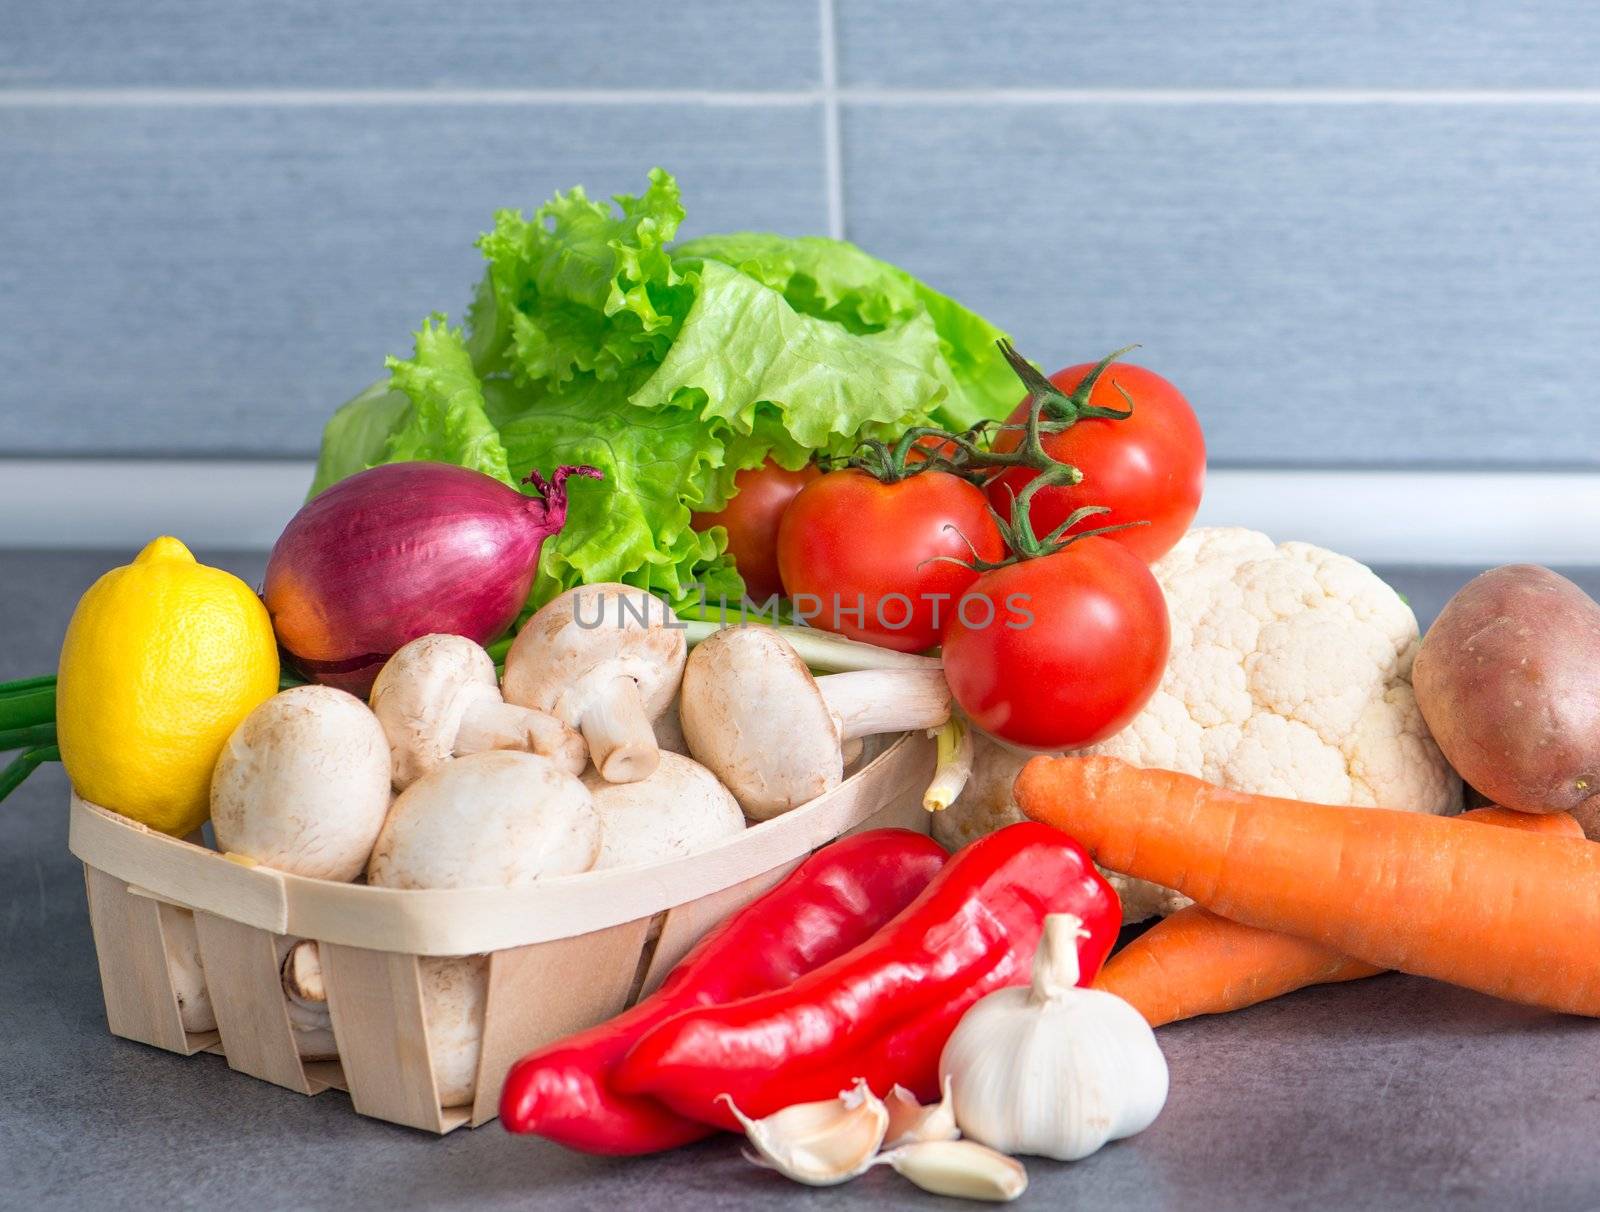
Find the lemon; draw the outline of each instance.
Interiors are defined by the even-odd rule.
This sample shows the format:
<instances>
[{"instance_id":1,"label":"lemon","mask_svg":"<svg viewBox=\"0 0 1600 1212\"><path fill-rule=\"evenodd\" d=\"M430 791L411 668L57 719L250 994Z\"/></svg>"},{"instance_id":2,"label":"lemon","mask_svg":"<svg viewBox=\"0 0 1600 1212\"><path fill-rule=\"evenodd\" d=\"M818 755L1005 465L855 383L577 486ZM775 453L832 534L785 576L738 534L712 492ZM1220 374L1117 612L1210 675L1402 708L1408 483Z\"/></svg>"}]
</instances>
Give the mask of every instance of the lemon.
<instances>
[{"instance_id":1,"label":"lemon","mask_svg":"<svg viewBox=\"0 0 1600 1212\"><path fill-rule=\"evenodd\" d=\"M181 541L161 536L144 548L131 564L108 571L81 598L70 621L61 652L57 692L57 730L63 765L81 797L178 837L198 827L208 815L209 779L223 745L243 716L278 690L279 663L272 625L264 605L246 583L222 570L199 564Z\"/></svg>"}]
</instances>

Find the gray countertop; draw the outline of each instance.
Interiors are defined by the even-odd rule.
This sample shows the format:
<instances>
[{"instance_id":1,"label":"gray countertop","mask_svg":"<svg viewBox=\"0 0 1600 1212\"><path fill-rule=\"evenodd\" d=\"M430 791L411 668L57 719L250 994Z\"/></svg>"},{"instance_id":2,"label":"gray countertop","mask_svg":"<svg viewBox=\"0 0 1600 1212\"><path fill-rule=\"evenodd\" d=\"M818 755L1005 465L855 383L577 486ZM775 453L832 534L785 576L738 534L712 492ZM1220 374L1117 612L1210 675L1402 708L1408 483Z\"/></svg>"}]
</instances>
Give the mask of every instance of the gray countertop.
<instances>
[{"instance_id":1,"label":"gray countertop","mask_svg":"<svg viewBox=\"0 0 1600 1212\"><path fill-rule=\"evenodd\" d=\"M306 1207L576 1208L951 1207L880 1171L834 1191L811 1191L747 1166L730 1137L654 1158L624 1161L589 1158L487 1127L439 1139L357 1116L337 1091L309 1099L231 1072L219 1056L184 1058L111 1037L106 1030L79 866L66 851L65 779L50 766L0 808L0 1192L3 1208ZM1600 1157L1592 1138L1600 1097L1600 1026L1510 1005L1419 979L1385 976L1294 995L1235 1015L1174 1025L1158 1033L1173 1077L1168 1107L1151 1130L1073 1166L1028 1160L1032 1185L1022 1207L1144 1208L1600 1208ZM0 680L49 670L72 603L94 576L126 555L0 553ZM1428 619L1467 572L1395 570L1385 573ZM261 557L209 557L255 580ZM1591 592L1600 591L1600 571L1580 577Z\"/></svg>"}]
</instances>

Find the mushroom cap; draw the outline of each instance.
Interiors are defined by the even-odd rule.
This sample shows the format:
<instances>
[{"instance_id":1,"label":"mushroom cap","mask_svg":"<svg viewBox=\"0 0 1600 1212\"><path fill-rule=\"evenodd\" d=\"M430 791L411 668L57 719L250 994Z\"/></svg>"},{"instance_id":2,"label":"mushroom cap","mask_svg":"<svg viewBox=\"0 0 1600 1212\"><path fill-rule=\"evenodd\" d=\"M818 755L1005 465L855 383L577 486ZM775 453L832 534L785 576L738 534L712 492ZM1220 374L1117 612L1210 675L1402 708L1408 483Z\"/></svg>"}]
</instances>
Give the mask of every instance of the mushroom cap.
<instances>
[{"instance_id":1,"label":"mushroom cap","mask_svg":"<svg viewBox=\"0 0 1600 1212\"><path fill-rule=\"evenodd\" d=\"M472 705L491 695L497 701L499 693L493 660L481 646L464 636L436 633L414 639L397 650L379 672L369 702L391 744L394 788L400 790L450 758L465 714Z\"/></svg>"},{"instance_id":2,"label":"mushroom cap","mask_svg":"<svg viewBox=\"0 0 1600 1212\"><path fill-rule=\"evenodd\" d=\"M218 847L271 867L309 877L348 881L360 874L390 808L390 745L375 715L358 698L329 686L307 685L284 691L256 706L231 734L214 769L211 790L211 814Z\"/></svg>"},{"instance_id":3,"label":"mushroom cap","mask_svg":"<svg viewBox=\"0 0 1600 1212\"><path fill-rule=\"evenodd\" d=\"M373 849L368 868L368 883L395 888L517 887L543 878L589 871L600 849L600 823L589 793L580 781L541 756L513 751L490 751L454 759L415 782L395 800Z\"/></svg>"},{"instance_id":4,"label":"mushroom cap","mask_svg":"<svg viewBox=\"0 0 1600 1212\"><path fill-rule=\"evenodd\" d=\"M770 628L752 624L719 630L696 648L687 661L679 705L680 719L691 753L725 784L751 818L764 821L838 787L843 775L840 729L817 684L792 646Z\"/></svg>"},{"instance_id":5,"label":"mushroom cap","mask_svg":"<svg viewBox=\"0 0 1600 1212\"><path fill-rule=\"evenodd\" d=\"M736 800L709 770L688 758L672 752L663 752L658 767L647 779L631 783L610 783L591 769L582 780L590 792L601 822L601 847L594 869L642 864L695 853L743 831L747 822Z\"/></svg>"},{"instance_id":6,"label":"mushroom cap","mask_svg":"<svg viewBox=\"0 0 1600 1212\"><path fill-rule=\"evenodd\" d=\"M674 698L663 712L653 721L653 731L658 748L664 753L668 752L689 757L687 742L683 734L676 698Z\"/></svg>"},{"instance_id":7,"label":"mushroom cap","mask_svg":"<svg viewBox=\"0 0 1600 1212\"><path fill-rule=\"evenodd\" d=\"M678 689L687 653L686 636L667 604L643 590L618 583L599 583L576 587L557 596L533 615L517 636L507 656L504 690L507 701L551 712L573 728L578 726L590 703L618 677L629 677L636 683L644 712L652 721L666 710Z\"/></svg>"}]
</instances>

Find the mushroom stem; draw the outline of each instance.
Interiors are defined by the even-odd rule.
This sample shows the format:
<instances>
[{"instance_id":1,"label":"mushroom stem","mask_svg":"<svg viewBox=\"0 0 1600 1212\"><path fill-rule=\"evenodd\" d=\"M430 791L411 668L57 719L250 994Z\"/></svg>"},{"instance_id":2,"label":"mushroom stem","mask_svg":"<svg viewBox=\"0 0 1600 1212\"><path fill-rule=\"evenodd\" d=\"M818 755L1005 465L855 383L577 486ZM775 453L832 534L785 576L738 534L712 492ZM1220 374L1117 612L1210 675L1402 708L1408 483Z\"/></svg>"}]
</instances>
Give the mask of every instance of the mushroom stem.
<instances>
[{"instance_id":1,"label":"mushroom stem","mask_svg":"<svg viewBox=\"0 0 1600 1212\"><path fill-rule=\"evenodd\" d=\"M327 1001L318 945L314 940L302 939L294 944L285 957L281 970L282 984L287 993L306 1002L323 1003Z\"/></svg>"},{"instance_id":2,"label":"mushroom stem","mask_svg":"<svg viewBox=\"0 0 1600 1212\"><path fill-rule=\"evenodd\" d=\"M637 683L631 677L618 676L605 687L583 713L579 725L594 765L606 781L622 783L639 781L651 776L660 761L652 723L642 704Z\"/></svg>"},{"instance_id":3,"label":"mushroom stem","mask_svg":"<svg viewBox=\"0 0 1600 1212\"><path fill-rule=\"evenodd\" d=\"M815 681L829 709L839 721L843 740L886 733L937 728L946 723L950 715L950 692L940 669L894 670L877 669L827 675Z\"/></svg>"},{"instance_id":4,"label":"mushroom stem","mask_svg":"<svg viewBox=\"0 0 1600 1212\"><path fill-rule=\"evenodd\" d=\"M771 625L771 630L789 643L808 667L831 672L849 672L873 670L940 670L942 666L941 658L900 652L803 626ZM731 620L726 623L698 620L684 620L680 624L691 647L703 642L725 627L744 625L750 620Z\"/></svg>"},{"instance_id":5,"label":"mushroom stem","mask_svg":"<svg viewBox=\"0 0 1600 1212\"><path fill-rule=\"evenodd\" d=\"M503 702L497 695L486 695L470 707L463 715L453 748L453 756L459 757L474 753L497 750L525 750L548 758L566 773L580 775L588 764L588 755L582 738L555 717L545 712Z\"/></svg>"}]
</instances>

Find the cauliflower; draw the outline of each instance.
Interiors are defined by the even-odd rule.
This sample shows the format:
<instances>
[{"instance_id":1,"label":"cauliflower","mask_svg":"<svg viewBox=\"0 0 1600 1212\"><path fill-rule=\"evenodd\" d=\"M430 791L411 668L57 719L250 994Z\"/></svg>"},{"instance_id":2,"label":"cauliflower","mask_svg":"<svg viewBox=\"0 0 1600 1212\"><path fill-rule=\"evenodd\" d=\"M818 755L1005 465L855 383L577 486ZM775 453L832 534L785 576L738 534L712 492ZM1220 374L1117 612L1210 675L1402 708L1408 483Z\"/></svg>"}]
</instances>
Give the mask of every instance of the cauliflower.
<instances>
[{"instance_id":1,"label":"cauliflower","mask_svg":"<svg viewBox=\"0 0 1600 1212\"><path fill-rule=\"evenodd\" d=\"M1409 677L1420 634L1413 612L1386 583L1353 559L1301 542L1276 545L1265 535L1243 528L1193 529L1152 569L1166 594L1173 643L1167 669L1153 698L1125 731L1085 752L1111 755L1142 766L1183 772L1238 790L1318 802L1448 813L1460 808L1461 785L1428 733L1413 696ZM1021 818L1010 787L1029 756L980 737L972 777L959 800L935 819L934 835L947 845L960 845ZM1107 873L1121 896L1127 923L1175 911L1189 900L1155 884Z\"/></svg>"}]
</instances>

